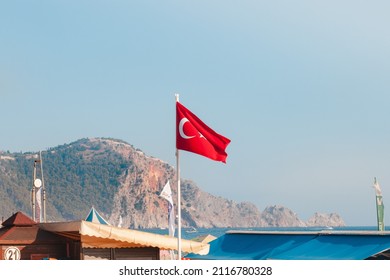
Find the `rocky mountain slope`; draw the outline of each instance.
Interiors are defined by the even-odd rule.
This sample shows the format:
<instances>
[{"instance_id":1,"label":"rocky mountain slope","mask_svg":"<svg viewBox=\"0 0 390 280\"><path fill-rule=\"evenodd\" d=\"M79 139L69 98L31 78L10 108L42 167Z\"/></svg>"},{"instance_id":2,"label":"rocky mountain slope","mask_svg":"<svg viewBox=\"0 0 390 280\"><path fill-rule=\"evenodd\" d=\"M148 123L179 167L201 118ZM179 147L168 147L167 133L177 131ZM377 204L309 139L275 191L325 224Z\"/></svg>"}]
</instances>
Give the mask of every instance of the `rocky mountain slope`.
<instances>
[{"instance_id":1,"label":"rocky mountain slope","mask_svg":"<svg viewBox=\"0 0 390 280\"><path fill-rule=\"evenodd\" d=\"M47 220L65 220L84 219L92 205L112 224L116 225L122 216L123 227L140 228L167 227L167 201L158 196L168 179L171 183L174 200L176 202L175 173L174 168L161 160L149 156L127 143L116 139L98 138L80 140L43 151L42 156L44 164L44 176L47 193ZM252 202L237 202L214 196L201 190L195 183L182 178L181 186L182 190L182 226L209 227L251 227L274 226L343 226L345 222L336 214L316 214L306 222L302 221L291 210L281 206L269 206L261 213ZM5 218L20 210L31 215L31 192L33 165L37 153L18 153L0 152L0 215Z\"/></svg>"}]
</instances>

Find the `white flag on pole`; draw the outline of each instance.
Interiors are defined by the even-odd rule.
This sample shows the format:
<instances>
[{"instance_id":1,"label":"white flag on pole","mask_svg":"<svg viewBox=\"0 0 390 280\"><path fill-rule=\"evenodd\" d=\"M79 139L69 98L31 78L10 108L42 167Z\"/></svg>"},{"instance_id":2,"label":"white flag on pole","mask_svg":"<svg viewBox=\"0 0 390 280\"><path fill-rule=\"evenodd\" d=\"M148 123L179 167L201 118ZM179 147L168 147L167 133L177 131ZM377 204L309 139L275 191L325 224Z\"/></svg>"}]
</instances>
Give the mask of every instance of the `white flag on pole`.
<instances>
[{"instance_id":1,"label":"white flag on pole","mask_svg":"<svg viewBox=\"0 0 390 280\"><path fill-rule=\"evenodd\" d=\"M374 179L374 183L373 187L375 190L376 195L378 196L382 196L382 192L378 182L375 176Z\"/></svg>"},{"instance_id":2,"label":"white flag on pole","mask_svg":"<svg viewBox=\"0 0 390 280\"><path fill-rule=\"evenodd\" d=\"M160 195L160 196L168 201L168 222L169 232L169 236L174 236L175 228L175 222L174 207L173 202L172 193L169 181L168 181L164 187Z\"/></svg>"},{"instance_id":3,"label":"white flag on pole","mask_svg":"<svg viewBox=\"0 0 390 280\"><path fill-rule=\"evenodd\" d=\"M173 202L172 193L169 181L168 181L164 187L160 195L162 197L168 201L172 206L173 204Z\"/></svg>"},{"instance_id":4,"label":"white flag on pole","mask_svg":"<svg viewBox=\"0 0 390 280\"><path fill-rule=\"evenodd\" d=\"M376 197L377 218L378 228L379 231L383 231L385 230L384 219L384 207L382 193L381 189L377 180L375 176L374 181L374 183L373 188L375 189Z\"/></svg>"},{"instance_id":5,"label":"white flag on pole","mask_svg":"<svg viewBox=\"0 0 390 280\"><path fill-rule=\"evenodd\" d=\"M36 192L36 220L37 222L41 222L42 220L42 214L41 216L42 210L42 187L40 187Z\"/></svg>"}]
</instances>

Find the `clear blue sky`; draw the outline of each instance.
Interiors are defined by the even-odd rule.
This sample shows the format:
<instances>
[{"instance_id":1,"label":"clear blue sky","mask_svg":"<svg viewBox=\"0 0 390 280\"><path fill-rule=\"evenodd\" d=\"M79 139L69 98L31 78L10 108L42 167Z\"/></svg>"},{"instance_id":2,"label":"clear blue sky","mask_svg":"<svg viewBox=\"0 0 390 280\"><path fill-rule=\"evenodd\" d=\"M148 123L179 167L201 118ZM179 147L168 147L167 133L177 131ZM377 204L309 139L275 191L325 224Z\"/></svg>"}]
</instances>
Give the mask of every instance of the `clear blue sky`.
<instances>
[{"instance_id":1,"label":"clear blue sky","mask_svg":"<svg viewBox=\"0 0 390 280\"><path fill-rule=\"evenodd\" d=\"M382 188L385 206L390 204L390 79L390 5L388 1L222 1L137 1L117 0L109 1L63 0L21 1L2 1L0 8L0 150L16 152L38 151L87 137L111 137L124 140L150 155L175 165L174 131L175 119L174 94L179 93L181 102L216 131L231 139L226 165L191 153L181 152L182 178L192 179L206 192L233 200L253 202L261 211L268 205L283 205L293 210L302 219L307 219L316 212L338 212L349 225L376 225L374 182L376 176ZM390 226L390 217L385 208L386 224Z\"/></svg>"}]
</instances>

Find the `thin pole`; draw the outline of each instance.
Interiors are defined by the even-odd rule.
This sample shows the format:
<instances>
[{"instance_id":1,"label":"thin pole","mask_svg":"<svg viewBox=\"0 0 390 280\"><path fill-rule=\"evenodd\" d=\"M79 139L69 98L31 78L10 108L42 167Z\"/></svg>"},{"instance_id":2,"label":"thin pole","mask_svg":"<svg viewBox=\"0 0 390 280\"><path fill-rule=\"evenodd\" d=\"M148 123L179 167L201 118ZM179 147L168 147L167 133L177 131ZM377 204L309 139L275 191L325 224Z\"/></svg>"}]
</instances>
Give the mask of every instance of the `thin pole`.
<instances>
[{"instance_id":1,"label":"thin pole","mask_svg":"<svg viewBox=\"0 0 390 280\"><path fill-rule=\"evenodd\" d=\"M42 183L43 199L43 221L46 222L46 194L44 181L43 168L43 162L41 152L40 150L40 163L41 171Z\"/></svg>"},{"instance_id":2,"label":"thin pole","mask_svg":"<svg viewBox=\"0 0 390 280\"><path fill-rule=\"evenodd\" d=\"M181 260L181 194L180 179L180 175L179 156L179 151L180 150L176 149L177 171L177 194L178 196L177 201L178 207L177 205L178 211L178 260Z\"/></svg>"},{"instance_id":3,"label":"thin pole","mask_svg":"<svg viewBox=\"0 0 390 280\"><path fill-rule=\"evenodd\" d=\"M181 196L180 177L180 167L179 162L180 164L179 157L179 151L176 147L176 155L177 175L177 198L178 218L178 260L181 260ZM179 100L179 94L175 94L176 100L177 103Z\"/></svg>"},{"instance_id":4,"label":"thin pole","mask_svg":"<svg viewBox=\"0 0 390 280\"><path fill-rule=\"evenodd\" d=\"M36 215L35 202L36 198L35 189L35 184L34 184L36 177L36 161L34 160L33 172L32 189L32 220L35 221L36 221Z\"/></svg>"}]
</instances>

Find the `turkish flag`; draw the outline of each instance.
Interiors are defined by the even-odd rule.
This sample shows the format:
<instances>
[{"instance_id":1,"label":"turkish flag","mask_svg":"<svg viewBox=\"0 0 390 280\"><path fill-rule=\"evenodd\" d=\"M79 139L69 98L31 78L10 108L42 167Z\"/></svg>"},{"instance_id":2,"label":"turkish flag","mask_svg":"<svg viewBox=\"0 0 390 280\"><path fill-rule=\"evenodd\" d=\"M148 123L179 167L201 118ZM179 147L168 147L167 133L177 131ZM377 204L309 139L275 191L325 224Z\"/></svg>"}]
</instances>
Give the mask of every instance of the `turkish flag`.
<instances>
[{"instance_id":1,"label":"turkish flag","mask_svg":"<svg viewBox=\"0 0 390 280\"><path fill-rule=\"evenodd\" d=\"M231 141L227 138L217 133L206 125L195 115L180 103L176 101L176 149L184 150L201 155L216 161L220 161L226 163L227 154L225 150L228 145Z\"/></svg>"}]
</instances>

